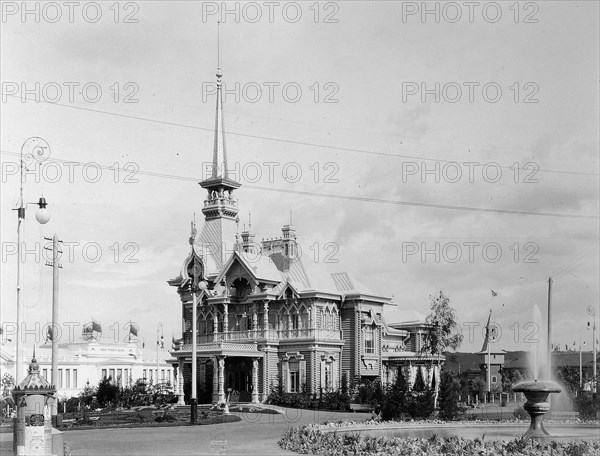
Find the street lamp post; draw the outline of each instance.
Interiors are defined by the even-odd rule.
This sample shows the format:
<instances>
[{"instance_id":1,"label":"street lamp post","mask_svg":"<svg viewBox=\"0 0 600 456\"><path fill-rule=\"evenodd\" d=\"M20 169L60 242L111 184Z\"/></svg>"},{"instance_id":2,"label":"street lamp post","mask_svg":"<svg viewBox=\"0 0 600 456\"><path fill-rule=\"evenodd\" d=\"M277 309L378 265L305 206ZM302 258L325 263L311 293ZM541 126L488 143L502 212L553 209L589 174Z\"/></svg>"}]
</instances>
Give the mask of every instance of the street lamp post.
<instances>
[{"instance_id":1,"label":"street lamp post","mask_svg":"<svg viewBox=\"0 0 600 456\"><path fill-rule=\"evenodd\" d=\"M162 334L162 330L163 326L162 323L159 322L157 326L157 330L156 353L156 383L158 386L159 380L159 348L163 348L164 342L164 338Z\"/></svg>"},{"instance_id":2,"label":"street lamp post","mask_svg":"<svg viewBox=\"0 0 600 456\"><path fill-rule=\"evenodd\" d=\"M20 182L19 201L16 209L18 218L17 231L17 305L16 354L16 375L15 382L18 384L23 378L23 359L22 350L21 329L23 318L22 310L21 275L21 270L22 254L21 256L22 227L25 217L26 208L28 204L37 204L38 206L35 217L39 224L46 224L50 218L49 212L46 207L47 203L44 197L40 197L38 203L26 203L24 199L23 183L24 159L24 153L26 148L30 149L26 155L32 157L38 156L42 157L47 156L49 147L44 139L36 137L31 137L24 142L21 148L20 157Z\"/></svg>"}]
</instances>

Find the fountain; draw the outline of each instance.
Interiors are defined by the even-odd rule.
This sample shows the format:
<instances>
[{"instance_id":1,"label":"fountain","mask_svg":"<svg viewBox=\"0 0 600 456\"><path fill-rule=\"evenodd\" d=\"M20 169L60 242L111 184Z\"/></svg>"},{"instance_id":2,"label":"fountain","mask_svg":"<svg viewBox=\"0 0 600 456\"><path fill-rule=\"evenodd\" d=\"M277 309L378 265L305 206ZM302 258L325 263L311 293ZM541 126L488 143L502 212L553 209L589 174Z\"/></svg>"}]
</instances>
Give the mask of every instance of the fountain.
<instances>
[{"instance_id":1,"label":"fountain","mask_svg":"<svg viewBox=\"0 0 600 456\"><path fill-rule=\"evenodd\" d=\"M550 410L550 404L548 400L549 393L561 393L561 388L556 383L549 381L538 381L540 375L551 377L551 368L547 342L543 336L536 340L537 343L532 346L530 352L530 365L533 375L534 380L522 382L516 385L513 389L514 392L521 392L525 394L527 400L523 407L527 411L531 418L530 426L525 435L526 438L539 439L548 437L550 435L543 426L543 415ZM540 325L543 320L537 303L533 308L533 320Z\"/></svg>"},{"instance_id":2,"label":"fountain","mask_svg":"<svg viewBox=\"0 0 600 456\"><path fill-rule=\"evenodd\" d=\"M530 426L525 434L525 438L538 439L542 439L551 435L544 429L543 420L543 415L550 410L550 405L547 400L550 393L557 393L561 392L561 388L553 382L547 381L534 381L522 382L512 389L515 392L520 392L524 393L527 399L524 405L524 409L528 412L531 418Z\"/></svg>"}]
</instances>

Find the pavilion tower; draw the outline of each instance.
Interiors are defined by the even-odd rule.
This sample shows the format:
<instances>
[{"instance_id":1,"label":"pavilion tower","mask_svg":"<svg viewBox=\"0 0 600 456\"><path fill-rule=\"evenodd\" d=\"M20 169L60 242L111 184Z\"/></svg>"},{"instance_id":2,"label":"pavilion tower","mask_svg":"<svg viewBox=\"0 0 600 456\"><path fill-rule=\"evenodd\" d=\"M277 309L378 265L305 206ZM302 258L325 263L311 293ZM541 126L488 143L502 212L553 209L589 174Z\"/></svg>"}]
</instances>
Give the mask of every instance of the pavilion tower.
<instances>
[{"instance_id":1,"label":"pavilion tower","mask_svg":"<svg viewBox=\"0 0 600 456\"><path fill-rule=\"evenodd\" d=\"M207 191L207 196L204 201L202 210L205 220L197 242L205 259L207 270L207 276L216 275L227 260L226 256L227 252L233 251L237 229L238 211L237 201L233 197L233 191L241 186L241 184L229 178L225 137L222 94L222 73L219 65L217 73L216 113L211 177L198 184Z\"/></svg>"}]
</instances>

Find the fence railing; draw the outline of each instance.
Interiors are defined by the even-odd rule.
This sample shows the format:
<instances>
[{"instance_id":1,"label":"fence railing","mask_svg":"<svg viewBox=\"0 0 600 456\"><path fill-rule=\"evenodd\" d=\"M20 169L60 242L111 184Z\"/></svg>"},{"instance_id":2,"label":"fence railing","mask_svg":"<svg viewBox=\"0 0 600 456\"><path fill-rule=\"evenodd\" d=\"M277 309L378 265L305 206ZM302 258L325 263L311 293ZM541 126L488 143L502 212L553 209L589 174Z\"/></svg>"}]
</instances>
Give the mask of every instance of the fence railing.
<instances>
[{"instance_id":1,"label":"fence railing","mask_svg":"<svg viewBox=\"0 0 600 456\"><path fill-rule=\"evenodd\" d=\"M337 330L306 328L298 329L286 329L282 330L264 329L236 331L220 332L216 333L197 335L197 343L201 344L222 341L250 341L265 340L274 341L278 340L301 339L332 340L336 341L341 340L341 331Z\"/></svg>"}]
</instances>

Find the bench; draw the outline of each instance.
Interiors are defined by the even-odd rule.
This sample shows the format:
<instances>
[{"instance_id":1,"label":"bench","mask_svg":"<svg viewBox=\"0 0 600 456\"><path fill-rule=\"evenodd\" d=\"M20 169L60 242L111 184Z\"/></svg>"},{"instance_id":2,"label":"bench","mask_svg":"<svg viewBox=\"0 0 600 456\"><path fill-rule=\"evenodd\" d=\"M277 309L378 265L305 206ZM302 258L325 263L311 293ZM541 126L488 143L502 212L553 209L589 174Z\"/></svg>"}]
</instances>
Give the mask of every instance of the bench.
<instances>
[{"instance_id":1,"label":"bench","mask_svg":"<svg viewBox=\"0 0 600 456\"><path fill-rule=\"evenodd\" d=\"M370 413L368 412L373 412L375 408L375 406L369 404L351 403L349 405L351 410L354 412L365 412Z\"/></svg>"},{"instance_id":2,"label":"bench","mask_svg":"<svg viewBox=\"0 0 600 456\"><path fill-rule=\"evenodd\" d=\"M578 419L579 417L579 412L560 412L556 411L558 412L551 412L550 417L552 419Z\"/></svg>"}]
</instances>

